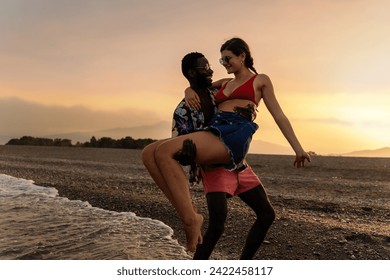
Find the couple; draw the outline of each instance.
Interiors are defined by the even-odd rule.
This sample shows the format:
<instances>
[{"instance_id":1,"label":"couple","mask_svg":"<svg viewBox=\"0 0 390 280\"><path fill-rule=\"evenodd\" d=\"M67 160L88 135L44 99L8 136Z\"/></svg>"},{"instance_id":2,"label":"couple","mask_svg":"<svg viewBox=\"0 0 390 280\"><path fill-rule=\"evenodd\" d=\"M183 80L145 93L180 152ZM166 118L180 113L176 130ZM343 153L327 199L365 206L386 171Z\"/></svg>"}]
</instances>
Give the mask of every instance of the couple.
<instances>
[{"instance_id":1,"label":"couple","mask_svg":"<svg viewBox=\"0 0 390 280\"><path fill-rule=\"evenodd\" d=\"M255 110L262 98L266 106L297 155L293 165L300 167L304 165L305 160L310 161L310 157L302 148L288 120L283 113L275 97L270 79L265 74L257 74L253 66L253 60L248 46L242 39L234 38L224 43L221 48L221 62L229 74L234 74L234 79L224 79L216 82L212 85L221 89L212 97L207 88L211 83L212 72L206 59L202 56L195 59L192 65L186 66L183 59L183 73L189 81L192 89L196 91L198 95L193 95L191 89L187 90L188 101L191 107L196 107L196 99L200 98L203 111L201 120L202 124L189 130L202 129L193 133L155 142L146 147L143 152L143 161L154 180L176 209L183 223L187 240L187 249L195 252L194 258L208 258L222 233L224 223L226 215L226 195L238 194L257 214L257 219L250 231L241 258L251 259L259 247L274 218L274 213L262 185L251 169L245 165L244 159L247 153L252 136L257 129L257 125L252 121L255 117ZM191 140L196 149L194 161L203 166L203 177L210 215L210 225L202 243L201 227L203 222L203 217L198 213L192 204L186 174L177 160L186 140ZM238 180L242 178L248 179L249 183L237 188ZM217 108L217 113L213 114L215 109L211 106L214 98ZM195 110L191 110L193 116L200 113ZM216 164L223 167L209 168ZM228 189L235 181L233 190Z\"/></svg>"}]
</instances>

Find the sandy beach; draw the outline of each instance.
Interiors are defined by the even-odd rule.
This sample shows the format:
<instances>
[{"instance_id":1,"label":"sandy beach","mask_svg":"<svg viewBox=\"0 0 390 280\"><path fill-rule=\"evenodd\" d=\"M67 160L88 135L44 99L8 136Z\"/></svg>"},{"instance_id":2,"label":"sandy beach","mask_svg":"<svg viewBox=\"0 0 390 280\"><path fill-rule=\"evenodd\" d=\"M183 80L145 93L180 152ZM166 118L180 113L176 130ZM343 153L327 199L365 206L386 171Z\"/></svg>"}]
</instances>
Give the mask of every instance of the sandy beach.
<instances>
[{"instance_id":1,"label":"sandy beach","mask_svg":"<svg viewBox=\"0 0 390 280\"><path fill-rule=\"evenodd\" d=\"M292 156L262 155L248 155L248 161L265 186L271 201L275 208L277 217L255 259L299 260L310 259L345 260L352 259L367 260L390 259L390 158L363 158L315 156L311 164L302 169L294 169ZM61 196L74 200L88 201L92 206L120 212L130 211L140 216L159 220L171 227L174 231L174 237L184 246L185 240L178 216L168 201L150 178L140 159L141 150L79 148L16 146L0 146L0 173L32 180L38 185L55 187ZM248 231L255 218L254 214L235 196L228 201L229 212L224 234L218 243L212 255L212 259L238 259ZM206 220L203 227L207 227L207 210L202 186L192 187L193 199ZM133 174L142 175L142 179L133 179Z\"/></svg>"}]
</instances>

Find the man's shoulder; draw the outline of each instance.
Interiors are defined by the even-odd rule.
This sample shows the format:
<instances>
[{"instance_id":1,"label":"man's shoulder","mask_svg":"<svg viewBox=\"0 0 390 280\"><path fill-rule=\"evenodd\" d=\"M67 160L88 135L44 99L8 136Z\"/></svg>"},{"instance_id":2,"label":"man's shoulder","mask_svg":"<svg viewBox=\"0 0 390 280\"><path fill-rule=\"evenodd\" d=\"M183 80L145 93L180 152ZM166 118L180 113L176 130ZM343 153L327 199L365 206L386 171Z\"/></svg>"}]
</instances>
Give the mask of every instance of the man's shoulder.
<instances>
[{"instance_id":1,"label":"man's shoulder","mask_svg":"<svg viewBox=\"0 0 390 280\"><path fill-rule=\"evenodd\" d=\"M184 97L177 105L174 111L174 114L176 114L178 110L183 109L187 109L185 102L185 101Z\"/></svg>"},{"instance_id":2,"label":"man's shoulder","mask_svg":"<svg viewBox=\"0 0 390 280\"><path fill-rule=\"evenodd\" d=\"M181 107L185 106L185 98L184 98L178 103L177 107Z\"/></svg>"}]
</instances>

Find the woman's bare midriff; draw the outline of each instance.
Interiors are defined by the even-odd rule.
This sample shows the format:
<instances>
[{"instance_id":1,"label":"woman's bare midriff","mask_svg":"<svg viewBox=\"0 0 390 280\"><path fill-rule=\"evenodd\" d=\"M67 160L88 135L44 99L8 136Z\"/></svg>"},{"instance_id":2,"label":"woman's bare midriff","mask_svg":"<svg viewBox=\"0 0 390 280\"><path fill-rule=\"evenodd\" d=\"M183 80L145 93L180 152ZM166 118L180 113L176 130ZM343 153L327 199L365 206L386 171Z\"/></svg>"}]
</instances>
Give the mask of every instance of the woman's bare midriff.
<instances>
[{"instance_id":1,"label":"woman's bare midriff","mask_svg":"<svg viewBox=\"0 0 390 280\"><path fill-rule=\"evenodd\" d=\"M248 105L253 106L255 110L257 108L256 104L249 100L243 99L230 99L232 100L227 100L219 104L218 105L218 109L219 111L236 112L235 107L242 107L244 108L248 106ZM256 113L254 111L254 116L253 120L256 116Z\"/></svg>"},{"instance_id":2,"label":"woman's bare midriff","mask_svg":"<svg viewBox=\"0 0 390 280\"><path fill-rule=\"evenodd\" d=\"M234 108L238 106L239 107L247 107L247 105L253 105L256 109L256 104L250 101L251 100L241 99L230 99L232 100L227 100L219 104L218 105L218 110L232 112L234 112Z\"/></svg>"}]
</instances>

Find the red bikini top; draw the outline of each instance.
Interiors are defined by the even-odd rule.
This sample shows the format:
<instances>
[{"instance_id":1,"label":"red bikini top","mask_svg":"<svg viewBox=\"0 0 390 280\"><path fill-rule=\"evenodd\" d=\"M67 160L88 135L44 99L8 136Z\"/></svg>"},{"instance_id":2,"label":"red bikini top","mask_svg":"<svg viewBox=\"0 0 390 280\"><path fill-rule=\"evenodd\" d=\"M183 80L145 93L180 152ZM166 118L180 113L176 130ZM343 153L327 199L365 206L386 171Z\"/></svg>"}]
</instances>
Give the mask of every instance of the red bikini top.
<instances>
[{"instance_id":1,"label":"red bikini top","mask_svg":"<svg viewBox=\"0 0 390 280\"><path fill-rule=\"evenodd\" d=\"M255 98L255 94L253 86L253 82L257 75L254 75L247 81L238 87L228 96L226 96L223 92L227 84L226 82L221 88L220 88L215 97L215 102L217 103L221 103L224 101L232 99L244 99L249 100L256 104L256 106L258 106L258 102L256 102Z\"/></svg>"}]
</instances>

